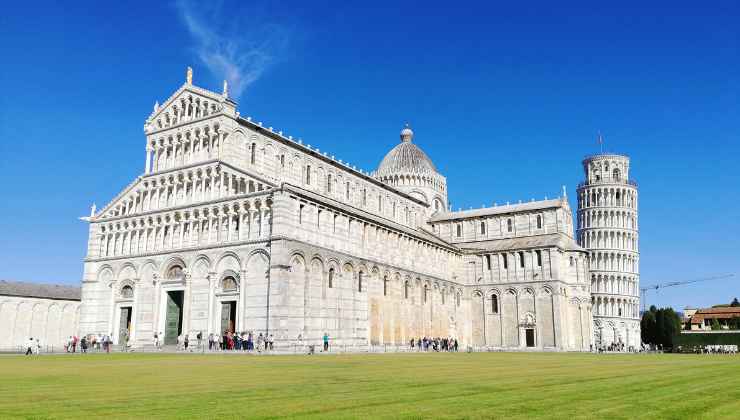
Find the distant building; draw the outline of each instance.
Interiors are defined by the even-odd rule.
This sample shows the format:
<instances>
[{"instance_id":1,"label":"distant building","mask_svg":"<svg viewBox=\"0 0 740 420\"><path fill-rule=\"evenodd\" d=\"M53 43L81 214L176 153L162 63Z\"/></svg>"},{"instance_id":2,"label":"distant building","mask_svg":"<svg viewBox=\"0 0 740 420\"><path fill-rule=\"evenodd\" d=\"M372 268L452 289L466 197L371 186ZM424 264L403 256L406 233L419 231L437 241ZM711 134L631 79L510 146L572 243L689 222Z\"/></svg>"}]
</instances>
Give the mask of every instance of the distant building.
<instances>
[{"instance_id":1,"label":"distant building","mask_svg":"<svg viewBox=\"0 0 740 420\"><path fill-rule=\"evenodd\" d=\"M39 339L41 346L62 346L66 338L77 333L78 327L81 293L80 287L22 282L15 282L0 280L0 349L8 349L22 344L32 337Z\"/></svg>"},{"instance_id":2,"label":"distant building","mask_svg":"<svg viewBox=\"0 0 740 420\"><path fill-rule=\"evenodd\" d=\"M700 309L686 309L684 313L684 328L688 330L697 331L712 330L712 324L716 319L722 330L729 330L732 318L740 318L740 307L729 307L716 307Z\"/></svg>"}]
</instances>

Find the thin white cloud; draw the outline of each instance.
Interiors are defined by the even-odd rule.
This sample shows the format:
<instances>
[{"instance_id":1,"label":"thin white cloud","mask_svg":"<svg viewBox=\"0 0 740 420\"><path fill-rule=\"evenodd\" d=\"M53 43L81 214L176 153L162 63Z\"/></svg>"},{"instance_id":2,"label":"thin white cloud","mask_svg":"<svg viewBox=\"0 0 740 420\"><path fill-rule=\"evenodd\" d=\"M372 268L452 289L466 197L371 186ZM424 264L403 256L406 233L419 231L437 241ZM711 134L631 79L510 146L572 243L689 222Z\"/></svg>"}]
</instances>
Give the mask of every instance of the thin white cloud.
<instances>
[{"instance_id":1,"label":"thin white cloud","mask_svg":"<svg viewBox=\"0 0 740 420\"><path fill-rule=\"evenodd\" d=\"M181 19L193 40L193 50L197 56L215 76L229 81L229 95L238 98L251 85L261 77L266 70L280 58L287 48L289 35L287 29L279 24L267 23L266 19L256 15L256 8L246 9L243 4L235 2L227 6L220 2L197 2L189 0L178 0L176 6Z\"/></svg>"}]
</instances>

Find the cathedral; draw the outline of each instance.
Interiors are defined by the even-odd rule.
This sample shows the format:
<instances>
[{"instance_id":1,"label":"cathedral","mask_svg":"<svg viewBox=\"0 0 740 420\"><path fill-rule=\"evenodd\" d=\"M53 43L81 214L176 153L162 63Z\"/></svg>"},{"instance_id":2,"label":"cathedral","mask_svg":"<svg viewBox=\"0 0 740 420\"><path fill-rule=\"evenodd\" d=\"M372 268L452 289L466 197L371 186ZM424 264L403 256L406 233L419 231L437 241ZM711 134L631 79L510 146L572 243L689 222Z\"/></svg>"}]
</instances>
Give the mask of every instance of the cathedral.
<instances>
[{"instance_id":1,"label":"cathedral","mask_svg":"<svg viewBox=\"0 0 740 420\"><path fill-rule=\"evenodd\" d=\"M399 143L387 153L374 172L366 172L250 118L241 117L225 83L221 94L195 86L189 68L185 83L151 113L144 123L146 142L143 172L106 205L84 218L90 225L78 327L80 334L112 334L114 342L127 338L134 348L151 346L155 333L172 345L180 335L238 332L273 335L276 349L293 349L298 343L318 344L326 333L334 344L349 351L373 351L383 346L406 346L413 337L454 337L463 346L496 350L585 351L611 342L639 346L639 305L636 242L636 186L626 182L628 158L584 160L588 180L578 188L578 236L565 190L560 198L459 211L449 209L447 183L408 126L401 130ZM605 229L603 224L617 215L631 227ZM616 237L606 246L610 234L617 234L621 245L627 245L629 232L630 251L616 252ZM612 162L617 172L602 167Z\"/></svg>"}]
</instances>

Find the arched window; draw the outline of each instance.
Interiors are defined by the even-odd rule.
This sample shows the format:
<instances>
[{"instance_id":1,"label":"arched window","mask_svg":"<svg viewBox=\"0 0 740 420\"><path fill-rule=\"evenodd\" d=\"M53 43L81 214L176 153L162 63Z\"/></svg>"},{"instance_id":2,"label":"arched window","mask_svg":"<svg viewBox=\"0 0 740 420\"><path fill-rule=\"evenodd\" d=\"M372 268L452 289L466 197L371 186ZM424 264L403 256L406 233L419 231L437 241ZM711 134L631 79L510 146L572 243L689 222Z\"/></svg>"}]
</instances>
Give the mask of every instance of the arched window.
<instances>
[{"instance_id":1,"label":"arched window","mask_svg":"<svg viewBox=\"0 0 740 420\"><path fill-rule=\"evenodd\" d=\"M252 143L251 145L250 156L250 163L254 165L256 161L256 143Z\"/></svg>"},{"instance_id":2,"label":"arched window","mask_svg":"<svg viewBox=\"0 0 740 420\"><path fill-rule=\"evenodd\" d=\"M408 299L409 295L409 282L407 281L405 281L404 286L404 298L407 299Z\"/></svg>"},{"instance_id":3,"label":"arched window","mask_svg":"<svg viewBox=\"0 0 740 420\"><path fill-rule=\"evenodd\" d=\"M537 215L536 220L537 229L542 229L542 217L541 215Z\"/></svg>"},{"instance_id":4,"label":"arched window","mask_svg":"<svg viewBox=\"0 0 740 420\"><path fill-rule=\"evenodd\" d=\"M237 285L236 281L233 277L229 276L225 277L222 281L222 290L225 291L232 291L237 289Z\"/></svg>"},{"instance_id":5,"label":"arched window","mask_svg":"<svg viewBox=\"0 0 740 420\"><path fill-rule=\"evenodd\" d=\"M513 230L513 224L512 219L508 219L507 222L507 230L508 232L512 232Z\"/></svg>"},{"instance_id":6,"label":"arched window","mask_svg":"<svg viewBox=\"0 0 740 420\"><path fill-rule=\"evenodd\" d=\"M485 235L486 233L486 227L485 222L482 221L480 224L480 233L481 235Z\"/></svg>"},{"instance_id":7,"label":"arched window","mask_svg":"<svg viewBox=\"0 0 740 420\"><path fill-rule=\"evenodd\" d=\"M614 180L620 180L620 172L618 168L615 168L613 171L613 172L612 176Z\"/></svg>"},{"instance_id":8,"label":"arched window","mask_svg":"<svg viewBox=\"0 0 740 420\"><path fill-rule=\"evenodd\" d=\"M133 288L129 285L125 285L121 290L121 296L124 298L133 298Z\"/></svg>"},{"instance_id":9,"label":"arched window","mask_svg":"<svg viewBox=\"0 0 740 420\"><path fill-rule=\"evenodd\" d=\"M358 292L362 292L363 290L363 274L364 274L361 270L358 274Z\"/></svg>"},{"instance_id":10,"label":"arched window","mask_svg":"<svg viewBox=\"0 0 740 420\"><path fill-rule=\"evenodd\" d=\"M350 181L346 182L345 199L348 200L350 199Z\"/></svg>"},{"instance_id":11,"label":"arched window","mask_svg":"<svg viewBox=\"0 0 740 420\"><path fill-rule=\"evenodd\" d=\"M387 296L388 292L388 278L386 275L383 280L383 292L384 296Z\"/></svg>"},{"instance_id":12,"label":"arched window","mask_svg":"<svg viewBox=\"0 0 740 420\"><path fill-rule=\"evenodd\" d=\"M459 307L461 303L461 296L459 292L456 295L456 306L458 306Z\"/></svg>"},{"instance_id":13,"label":"arched window","mask_svg":"<svg viewBox=\"0 0 740 420\"><path fill-rule=\"evenodd\" d=\"M183 278L184 277L184 273L182 267L178 265L173 265L168 271L166 277L168 279L174 279L178 280Z\"/></svg>"},{"instance_id":14,"label":"arched window","mask_svg":"<svg viewBox=\"0 0 740 420\"><path fill-rule=\"evenodd\" d=\"M428 289L429 289L427 285L425 285L423 289L423 303L427 303L428 297Z\"/></svg>"},{"instance_id":15,"label":"arched window","mask_svg":"<svg viewBox=\"0 0 740 420\"><path fill-rule=\"evenodd\" d=\"M332 191L332 178L331 174L327 174L327 180L326 189L327 193L331 193Z\"/></svg>"},{"instance_id":16,"label":"arched window","mask_svg":"<svg viewBox=\"0 0 740 420\"><path fill-rule=\"evenodd\" d=\"M459 223L456 227L456 235L457 237L461 237L462 235L462 225L460 224Z\"/></svg>"},{"instance_id":17,"label":"arched window","mask_svg":"<svg viewBox=\"0 0 740 420\"><path fill-rule=\"evenodd\" d=\"M503 267L506 271L508 268L508 261L507 254L502 254L503 266Z\"/></svg>"},{"instance_id":18,"label":"arched window","mask_svg":"<svg viewBox=\"0 0 740 420\"><path fill-rule=\"evenodd\" d=\"M310 185L311 181L311 167L310 165L306 165L305 184Z\"/></svg>"},{"instance_id":19,"label":"arched window","mask_svg":"<svg viewBox=\"0 0 740 420\"><path fill-rule=\"evenodd\" d=\"M537 266L540 267L542 266L542 252L539 250L535 250L536 254Z\"/></svg>"},{"instance_id":20,"label":"arched window","mask_svg":"<svg viewBox=\"0 0 740 420\"><path fill-rule=\"evenodd\" d=\"M497 295L493 294L491 296L491 310L493 314L497 314L499 310L498 302L498 298Z\"/></svg>"},{"instance_id":21,"label":"arched window","mask_svg":"<svg viewBox=\"0 0 740 420\"><path fill-rule=\"evenodd\" d=\"M486 264L487 270L489 270L490 271L492 267L491 266L491 257L490 255L486 255Z\"/></svg>"},{"instance_id":22,"label":"arched window","mask_svg":"<svg viewBox=\"0 0 740 420\"><path fill-rule=\"evenodd\" d=\"M519 252L520 267L523 268L525 267L524 254L523 252Z\"/></svg>"},{"instance_id":23,"label":"arched window","mask_svg":"<svg viewBox=\"0 0 740 420\"><path fill-rule=\"evenodd\" d=\"M334 268L330 268L329 270L328 277L328 288L333 288L334 275L335 273Z\"/></svg>"}]
</instances>

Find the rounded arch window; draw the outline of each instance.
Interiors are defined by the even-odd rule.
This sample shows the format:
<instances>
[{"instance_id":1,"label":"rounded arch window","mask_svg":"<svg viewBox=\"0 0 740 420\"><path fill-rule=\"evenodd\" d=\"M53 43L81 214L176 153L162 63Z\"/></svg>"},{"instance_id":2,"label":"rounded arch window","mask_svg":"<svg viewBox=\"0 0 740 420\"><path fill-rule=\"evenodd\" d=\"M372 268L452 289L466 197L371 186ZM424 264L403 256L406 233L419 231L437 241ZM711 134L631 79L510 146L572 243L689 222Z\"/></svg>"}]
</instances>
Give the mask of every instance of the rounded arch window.
<instances>
[{"instance_id":1,"label":"rounded arch window","mask_svg":"<svg viewBox=\"0 0 740 420\"><path fill-rule=\"evenodd\" d=\"M620 172L618 168L615 168L613 171L612 176L614 180L620 180Z\"/></svg>"},{"instance_id":2,"label":"rounded arch window","mask_svg":"<svg viewBox=\"0 0 740 420\"><path fill-rule=\"evenodd\" d=\"M330 268L328 274L328 286L329 288L333 288L334 278L335 272L334 268Z\"/></svg>"},{"instance_id":3,"label":"rounded arch window","mask_svg":"<svg viewBox=\"0 0 740 420\"><path fill-rule=\"evenodd\" d=\"M133 288L133 287L129 285L125 285L121 290L121 296L124 298L133 298L134 293Z\"/></svg>"},{"instance_id":4,"label":"rounded arch window","mask_svg":"<svg viewBox=\"0 0 740 420\"><path fill-rule=\"evenodd\" d=\"M497 314L499 310L498 297L496 294L492 294L491 297L491 310L493 314Z\"/></svg>"},{"instance_id":5,"label":"rounded arch window","mask_svg":"<svg viewBox=\"0 0 740 420\"><path fill-rule=\"evenodd\" d=\"M181 279L184 277L184 273L183 268L179 265L174 265L167 271L166 278L169 279Z\"/></svg>"},{"instance_id":6,"label":"rounded arch window","mask_svg":"<svg viewBox=\"0 0 740 420\"><path fill-rule=\"evenodd\" d=\"M222 281L222 289L225 291L233 291L237 289L237 284L236 279L232 276L226 276Z\"/></svg>"}]
</instances>

